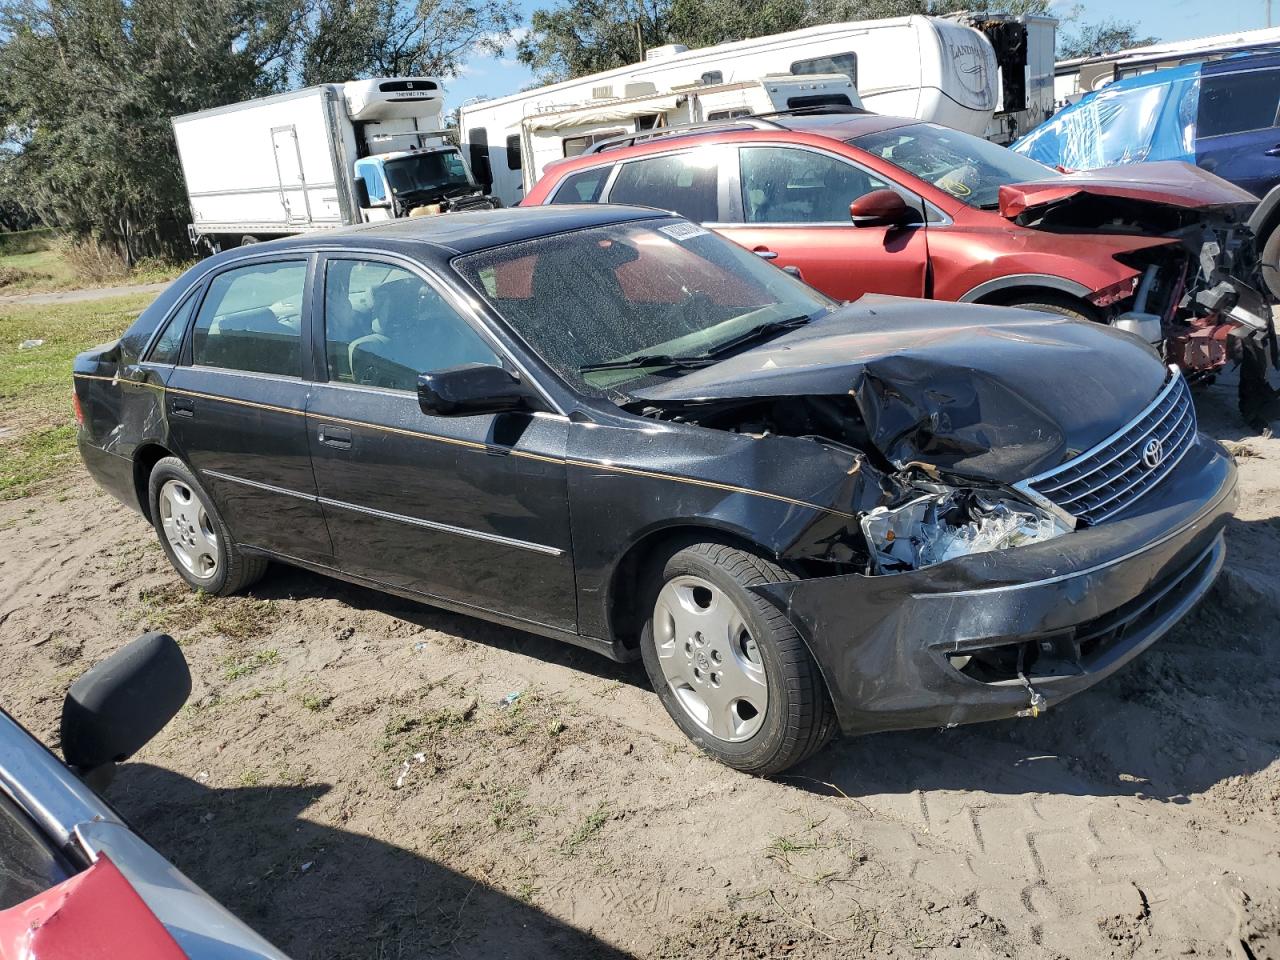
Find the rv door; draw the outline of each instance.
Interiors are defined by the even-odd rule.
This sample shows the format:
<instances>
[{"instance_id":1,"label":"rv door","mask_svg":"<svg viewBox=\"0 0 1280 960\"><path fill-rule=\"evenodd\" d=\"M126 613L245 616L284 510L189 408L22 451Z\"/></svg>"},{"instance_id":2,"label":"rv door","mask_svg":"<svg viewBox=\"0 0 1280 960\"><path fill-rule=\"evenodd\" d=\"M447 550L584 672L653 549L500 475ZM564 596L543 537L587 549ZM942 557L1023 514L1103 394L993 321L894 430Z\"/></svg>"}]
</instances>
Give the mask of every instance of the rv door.
<instances>
[{"instance_id":1,"label":"rv door","mask_svg":"<svg viewBox=\"0 0 1280 960\"><path fill-rule=\"evenodd\" d=\"M287 222L291 224L307 224L311 222L310 204L302 167L302 159L295 125L276 127L271 130L281 200Z\"/></svg>"}]
</instances>

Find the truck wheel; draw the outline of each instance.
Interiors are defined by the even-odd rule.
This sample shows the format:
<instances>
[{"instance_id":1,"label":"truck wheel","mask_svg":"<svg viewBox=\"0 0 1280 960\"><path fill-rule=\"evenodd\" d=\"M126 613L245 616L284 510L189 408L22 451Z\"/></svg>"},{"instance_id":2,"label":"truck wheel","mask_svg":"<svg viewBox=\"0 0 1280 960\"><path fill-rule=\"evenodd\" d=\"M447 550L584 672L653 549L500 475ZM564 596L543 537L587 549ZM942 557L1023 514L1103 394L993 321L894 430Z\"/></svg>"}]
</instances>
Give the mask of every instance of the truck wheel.
<instances>
[{"instance_id":1,"label":"truck wheel","mask_svg":"<svg viewBox=\"0 0 1280 960\"><path fill-rule=\"evenodd\" d=\"M1057 314L1074 319L1097 322L1099 318L1084 305L1064 297L1060 298L1047 295L1032 295L1022 299L1018 299L1005 303L1006 306Z\"/></svg>"},{"instance_id":2,"label":"truck wheel","mask_svg":"<svg viewBox=\"0 0 1280 960\"><path fill-rule=\"evenodd\" d=\"M177 573L193 588L213 595L224 596L240 592L261 578L267 567L266 559L246 555L241 552L208 496L185 463L175 457L165 457L157 462L151 473L148 486L151 517L166 555Z\"/></svg>"},{"instance_id":3,"label":"truck wheel","mask_svg":"<svg viewBox=\"0 0 1280 960\"><path fill-rule=\"evenodd\" d=\"M773 775L803 760L823 746L835 732L836 718L827 688L808 648L781 610L747 588L754 585L793 579L786 571L760 556L722 544L697 542L672 555L650 583L650 616L642 630L640 645L644 666L661 702L680 729L705 752L726 765L756 775Z\"/></svg>"},{"instance_id":4,"label":"truck wheel","mask_svg":"<svg viewBox=\"0 0 1280 960\"><path fill-rule=\"evenodd\" d=\"M1280 298L1280 225L1276 226L1268 236L1261 252L1260 263L1264 280L1271 294L1275 297Z\"/></svg>"}]
</instances>

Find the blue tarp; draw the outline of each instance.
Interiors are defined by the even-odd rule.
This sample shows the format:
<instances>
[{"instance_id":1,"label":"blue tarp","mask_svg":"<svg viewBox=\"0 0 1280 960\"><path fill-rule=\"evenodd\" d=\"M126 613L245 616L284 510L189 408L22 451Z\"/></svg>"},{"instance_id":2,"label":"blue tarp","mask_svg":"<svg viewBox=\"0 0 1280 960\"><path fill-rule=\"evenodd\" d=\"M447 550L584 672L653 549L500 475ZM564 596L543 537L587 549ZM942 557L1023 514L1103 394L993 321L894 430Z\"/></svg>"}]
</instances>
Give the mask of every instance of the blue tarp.
<instances>
[{"instance_id":1,"label":"blue tarp","mask_svg":"<svg viewBox=\"0 0 1280 960\"><path fill-rule=\"evenodd\" d=\"M1195 121L1199 95L1201 64L1189 64L1116 81L1065 108L1012 145L1014 151L1045 164L1073 170L1084 170L1142 161L1179 160L1195 164Z\"/></svg>"}]
</instances>

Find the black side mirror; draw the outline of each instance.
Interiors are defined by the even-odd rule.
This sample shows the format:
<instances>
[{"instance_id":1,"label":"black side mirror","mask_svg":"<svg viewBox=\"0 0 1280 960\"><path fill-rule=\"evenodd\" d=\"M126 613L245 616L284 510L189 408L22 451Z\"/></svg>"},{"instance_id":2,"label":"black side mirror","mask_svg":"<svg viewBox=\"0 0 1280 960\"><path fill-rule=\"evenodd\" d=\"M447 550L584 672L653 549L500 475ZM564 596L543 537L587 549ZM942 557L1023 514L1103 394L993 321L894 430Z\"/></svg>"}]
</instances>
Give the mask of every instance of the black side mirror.
<instances>
[{"instance_id":1,"label":"black side mirror","mask_svg":"<svg viewBox=\"0 0 1280 960\"><path fill-rule=\"evenodd\" d=\"M850 217L854 226L862 227L879 226L901 226L918 222L920 218L918 212L910 207L897 192L889 189L879 189L867 193L850 203Z\"/></svg>"},{"instance_id":2,"label":"black side mirror","mask_svg":"<svg viewBox=\"0 0 1280 960\"><path fill-rule=\"evenodd\" d=\"M69 766L94 786L105 786L116 764L128 759L162 730L184 705L191 691L191 674L178 644L169 635L155 632L139 637L92 668L72 684L64 701L61 720L61 741L64 757Z\"/></svg>"},{"instance_id":3,"label":"black side mirror","mask_svg":"<svg viewBox=\"0 0 1280 960\"><path fill-rule=\"evenodd\" d=\"M418 378L418 395L420 407L425 414L438 416L456 416L539 409L541 405L540 398L518 375L498 365L471 363L439 371L420 374Z\"/></svg>"},{"instance_id":4,"label":"black side mirror","mask_svg":"<svg viewBox=\"0 0 1280 960\"><path fill-rule=\"evenodd\" d=\"M367 209L371 207L370 198L366 181L361 177L355 177L354 185L358 206L362 209Z\"/></svg>"}]
</instances>

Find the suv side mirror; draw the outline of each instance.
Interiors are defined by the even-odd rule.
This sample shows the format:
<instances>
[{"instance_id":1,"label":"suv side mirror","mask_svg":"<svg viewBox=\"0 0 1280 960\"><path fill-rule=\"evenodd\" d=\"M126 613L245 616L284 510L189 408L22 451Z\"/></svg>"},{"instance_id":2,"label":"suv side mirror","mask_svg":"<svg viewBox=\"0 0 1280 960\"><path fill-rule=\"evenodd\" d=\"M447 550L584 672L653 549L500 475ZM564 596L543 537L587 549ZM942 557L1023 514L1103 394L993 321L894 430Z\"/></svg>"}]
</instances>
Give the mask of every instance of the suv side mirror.
<instances>
[{"instance_id":1,"label":"suv side mirror","mask_svg":"<svg viewBox=\"0 0 1280 960\"><path fill-rule=\"evenodd\" d=\"M420 407L425 414L437 416L456 416L539 409L542 405L539 397L518 375L498 365L471 363L439 371L420 374L418 378L418 395Z\"/></svg>"},{"instance_id":2,"label":"suv side mirror","mask_svg":"<svg viewBox=\"0 0 1280 960\"><path fill-rule=\"evenodd\" d=\"M853 224L858 227L879 226L902 226L920 221L918 212L910 207L897 192L889 189L881 189L872 191L854 200L850 205L850 217Z\"/></svg>"},{"instance_id":3,"label":"suv side mirror","mask_svg":"<svg viewBox=\"0 0 1280 960\"><path fill-rule=\"evenodd\" d=\"M162 730L184 705L191 691L191 675L179 645L167 634L155 632L143 635L94 666L72 684L65 697L61 719L61 746L67 764L93 786L106 786L116 764L128 759Z\"/></svg>"}]
</instances>

